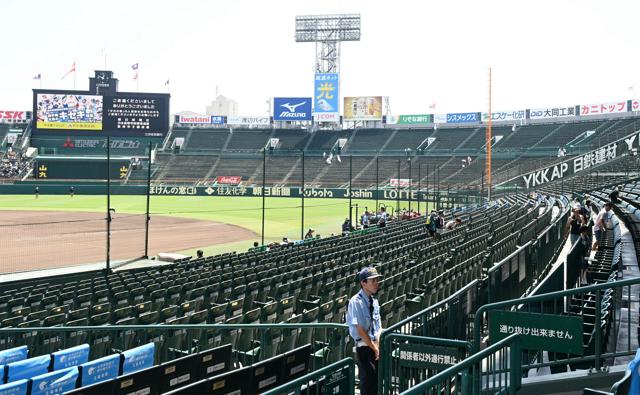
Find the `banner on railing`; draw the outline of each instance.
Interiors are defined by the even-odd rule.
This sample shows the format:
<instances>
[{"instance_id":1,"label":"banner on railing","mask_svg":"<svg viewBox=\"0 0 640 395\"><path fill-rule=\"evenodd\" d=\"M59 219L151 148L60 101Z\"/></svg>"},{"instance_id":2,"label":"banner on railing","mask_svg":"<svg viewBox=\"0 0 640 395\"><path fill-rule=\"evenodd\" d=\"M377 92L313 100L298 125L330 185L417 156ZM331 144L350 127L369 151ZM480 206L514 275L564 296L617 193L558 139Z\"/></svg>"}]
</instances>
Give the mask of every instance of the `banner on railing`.
<instances>
[{"instance_id":1,"label":"banner on railing","mask_svg":"<svg viewBox=\"0 0 640 395\"><path fill-rule=\"evenodd\" d=\"M433 114L417 114L415 115L407 115L391 116L387 116L387 124L422 124L433 123Z\"/></svg>"},{"instance_id":2,"label":"banner on railing","mask_svg":"<svg viewBox=\"0 0 640 395\"><path fill-rule=\"evenodd\" d=\"M227 124L230 125L256 126L270 126L270 117L254 116L229 116L227 119Z\"/></svg>"},{"instance_id":3,"label":"banner on railing","mask_svg":"<svg viewBox=\"0 0 640 395\"><path fill-rule=\"evenodd\" d=\"M474 112L467 113L446 113L446 123L469 123L480 122L480 113Z\"/></svg>"},{"instance_id":4,"label":"banner on railing","mask_svg":"<svg viewBox=\"0 0 640 395\"><path fill-rule=\"evenodd\" d=\"M414 190L408 191L408 179L401 181L401 188L399 192L395 187L377 190L373 189L352 189L350 192L348 188L305 188L304 195L310 198L332 198L345 199L352 198L376 200L405 200L418 201L418 192ZM208 186L199 186L171 185L159 184L151 186L150 191L151 195L168 196L203 196L262 197L262 187L251 187L226 185ZM300 198L302 194L302 189L298 187L265 187L264 194L268 197L283 197ZM426 201L427 193L424 189L419 196L421 201ZM473 198L465 192L464 197ZM433 191L429 195L433 200ZM406 183L406 187L402 187L402 183Z\"/></svg>"},{"instance_id":5,"label":"banner on railing","mask_svg":"<svg viewBox=\"0 0 640 395\"><path fill-rule=\"evenodd\" d=\"M224 124L224 116L215 116L194 114L192 115L179 115L178 122L182 124L214 124L219 125Z\"/></svg>"},{"instance_id":6,"label":"banner on railing","mask_svg":"<svg viewBox=\"0 0 640 395\"><path fill-rule=\"evenodd\" d=\"M572 106L568 106L566 107L540 108L534 109L529 109L529 119L547 119L577 116L576 107Z\"/></svg>"},{"instance_id":7,"label":"banner on railing","mask_svg":"<svg viewBox=\"0 0 640 395\"><path fill-rule=\"evenodd\" d=\"M615 102L599 103L587 105L580 105L580 116L605 115L617 113L622 113L627 112L627 101L625 100Z\"/></svg>"},{"instance_id":8,"label":"banner on railing","mask_svg":"<svg viewBox=\"0 0 640 395\"><path fill-rule=\"evenodd\" d=\"M399 186L402 187L408 187L410 184L410 179L402 178L401 179L395 178L391 178L390 181L390 186L395 187Z\"/></svg>"},{"instance_id":9,"label":"banner on railing","mask_svg":"<svg viewBox=\"0 0 640 395\"><path fill-rule=\"evenodd\" d=\"M526 110L515 110L513 111L506 111L492 112L491 119L493 122L510 121L520 121L526 119ZM482 112L482 122L488 122L489 118L489 112Z\"/></svg>"},{"instance_id":10,"label":"banner on railing","mask_svg":"<svg viewBox=\"0 0 640 395\"><path fill-rule=\"evenodd\" d=\"M240 176L217 176L217 183L220 184L233 185L237 185L241 183L242 177Z\"/></svg>"},{"instance_id":11,"label":"banner on railing","mask_svg":"<svg viewBox=\"0 0 640 395\"><path fill-rule=\"evenodd\" d=\"M638 131L633 134L601 147L597 149L575 157L557 164L531 172L525 175L520 176L524 187L529 188L535 187L570 176L583 171L587 171L595 166L600 165L615 159L635 149L640 148L640 134Z\"/></svg>"},{"instance_id":12,"label":"banner on railing","mask_svg":"<svg viewBox=\"0 0 640 395\"><path fill-rule=\"evenodd\" d=\"M640 100L632 100L631 105L631 111L635 112L640 111Z\"/></svg>"}]
</instances>

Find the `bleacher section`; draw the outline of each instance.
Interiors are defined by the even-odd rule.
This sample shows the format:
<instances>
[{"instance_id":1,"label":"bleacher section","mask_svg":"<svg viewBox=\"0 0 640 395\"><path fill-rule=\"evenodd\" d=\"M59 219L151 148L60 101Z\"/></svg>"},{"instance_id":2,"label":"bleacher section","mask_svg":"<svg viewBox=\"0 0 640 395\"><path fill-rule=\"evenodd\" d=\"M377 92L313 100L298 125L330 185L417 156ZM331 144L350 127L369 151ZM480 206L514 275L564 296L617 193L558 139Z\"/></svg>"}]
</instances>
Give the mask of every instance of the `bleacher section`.
<instances>
[{"instance_id":1,"label":"bleacher section","mask_svg":"<svg viewBox=\"0 0 640 395\"><path fill-rule=\"evenodd\" d=\"M232 137L227 146L227 151L256 151L260 150L266 146L268 139L271 134L272 130L250 130L234 129Z\"/></svg>"},{"instance_id":2,"label":"bleacher section","mask_svg":"<svg viewBox=\"0 0 640 395\"><path fill-rule=\"evenodd\" d=\"M208 130L193 130L185 148L185 149L202 150L221 150L223 147L225 142L229 136L229 132L226 130Z\"/></svg>"}]
</instances>

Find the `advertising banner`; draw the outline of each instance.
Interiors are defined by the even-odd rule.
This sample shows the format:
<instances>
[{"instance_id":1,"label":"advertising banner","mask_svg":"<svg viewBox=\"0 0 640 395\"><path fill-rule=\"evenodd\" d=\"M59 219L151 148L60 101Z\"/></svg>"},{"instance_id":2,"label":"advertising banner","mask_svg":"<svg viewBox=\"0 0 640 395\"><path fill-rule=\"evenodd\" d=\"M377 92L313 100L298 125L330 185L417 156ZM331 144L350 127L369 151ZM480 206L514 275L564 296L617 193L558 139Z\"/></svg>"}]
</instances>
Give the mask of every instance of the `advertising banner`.
<instances>
[{"instance_id":1,"label":"advertising banner","mask_svg":"<svg viewBox=\"0 0 640 395\"><path fill-rule=\"evenodd\" d=\"M597 166L613 160L629 152L640 148L640 134L637 130L635 133L586 153L557 164L528 173L519 177L523 186L527 188L537 187L544 184L570 176L583 171L589 171L593 166Z\"/></svg>"},{"instance_id":2,"label":"advertising banner","mask_svg":"<svg viewBox=\"0 0 640 395\"><path fill-rule=\"evenodd\" d=\"M330 112L332 113L326 112L328 113L314 113L313 116L315 122L327 122L338 123L340 120L340 116L338 112Z\"/></svg>"},{"instance_id":3,"label":"advertising banner","mask_svg":"<svg viewBox=\"0 0 640 395\"><path fill-rule=\"evenodd\" d=\"M392 124L422 124L433 123L433 114L417 114L415 115L401 115L397 116L387 117L387 123Z\"/></svg>"},{"instance_id":4,"label":"advertising banner","mask_svg":"<svg viewBox=\"0 0 640 395\"><path fill-rule=\"evenodd\" d=\"M36 96L37 107L36 112L36 127L39 129L62 129L85 130L93 130L100 131L103 127L102 123L103 117L103 96L75 94L42 94L38 93Z\"/></svg>"},{"instance_id":5,"label":"advertising banner","mask_svg":"<svg viewBox=\"0 0 640 395\"><path fill-rule=\"evenodd\" d=\"M622 113L627 112L627 100L623 100L616 102L600 103L588 105L580 105L580 116L586 116L607 114Z\"/></svg>"},{"instance_id":6,"label":"advertising banner","mask_svg":"<svg viewBox=\"0 0 640 395\"><path fill-rule=\"evenodd\" d=\"M262 196L262 187L251 187L226 185L208 186L208 187L192 185L190 186L157 184L150 187L150 194L161 196L208 196L257 197ZM307 187L304 191L304 197L334 198L342 199L350 197L360 199L372 199L393 200L399 198L402 200L409 200L416 201L418 198L418 191L414 190L410 191L406 188L398 190L395 188L381 189L377 190L373 189L365 189L355 188L350 190L343 188L313 188ZM266 197L291 197L298 198L302 196L303 192L301 188L283 187L267 187L263 190ZM426 195L426 190L420 193L420 199L425 201ZM401 184L408 186L408 179L401 180Z\"/></svg>"},{"instance_id":7,"label":"advertising banner","mask_svg":"<svg viewBox=\"0 0 640 395\"><path fill-rule=\"evenodd\" d=\"M390 186L395 187L399 186L398 185L398 183L400 187L408 187L410 184L410 179L405 179L403 178L399 179L395 178L391 178L390 181Z\"/></svg>"},{"instance_id":8,"label":"advertising banner","mask_svg":"<svg viewBox=\"0 0 640 395\"><path fill-rule=\"evenodd\" d=\"M339 73L315 73L314 90L314 101L313 114L334 114L332 119L339 118ZM319 121L325 121L325 119L319 119Z\"/></svg>"},{"instance_id":9,"label":"advertising banner","mask_svg":"<svg viewBox=\"0 0 640 395\"><path fill-rule=\"evenodd\" d=\"M480 114L476 112L472 112L468 113L446 113L446 123L469 123L480 122Z\"/></svg>"},{"instance_id":10,"label":"advertising banner","mask_svg":"<svg viewBox=\"0 0 640 395\"><path fill-rule=\"evenodd\" d=\"M569 106L565 107L542 108L534 109L529 109L529 119L544 119L559 118L566 117L577 116L576 108L573 106Z\"/></svg>"},{"instance_id":11,"label":"advertising banner","mask_svg":"<svg viewBox=\"0 0 640 395\"><path fill-rule=\"evenodd\" d=\"M72 132L77 135L112 136L164 137L169 130L169 95L153 93L131 93L123 92L112 95L95 95L80 91L48 91L34 90L33 105L36 120L33 134L56 134L63 133L68 134Z\"/></svg>"},{"instance_id":12,"label":"advertising banner","mask_svg":"<svg viewBox=\"0 0 640 395\"><path fill-rule=\"evenodd\" d=\"M447 114L435 114L434 117L434 123L446 123L447 121Z\"/></svg>"},{"instance_id":13,"label":"advertising banner","mask_svg":"<svg viewBox=\"0 0 640 395\"><path fill-rule=\"evenodd\" d=\"M215 116L199 115L191 115L187 116L181 115L179 117L178 122L182 124L212 124L219 125L224 124L224 116Z\"/></svg>"},{"instance_id":14,"label":"advertising banner","mask_svg":"<svg viewBox=\"0 0 640 395\"><path fill-rule=\"evenodd\" d=\"M372 97L344 97L344 120L349 121L382 120L382 96L374 96Z\"/></svg>"},{"instance_id":15,"label":"advertising banner","mask_svg":"<svg viewBox=\"0 0 640 395\"><path fill-rule=\"evenodd\" d=\"M0 109L0 123L11 123L26 122L28 118L27 117L27 111L20 111L4 110Z\"/></svg>"},{"instance_id":16,"label":"advertising banner","mask_svg":"<svg viewBox=\"0 0 640 395\"><path fill-rule=\"evenodd\" d=\"M635 112L640 111L640 100L639 100L635 99L637 100L632 100L631 105L631 111Z\"/></svg>"},{"instance_id":17,"label":"advertising banner","mask_svg":"<svg viewBox=\"0 0 640 395\"><path fill-rule=\"evenodd\" d=\"M312 99L309 97L286 98L276 97L274 100L274 110L273 114L274 120L279 121L312 120L312 113L311 109L312 105Z\"/></svg>"},{"instance_id":18,"label":"advertising banner","mask_svg":"<svg viewBox=\"0 0 640 395\"><path fill-rule=\"evenodd\" d=\"M526 110L516 110L514 111L506 111L492 112L491 119L493 122L508 121L520 121L526 119ZM486 112L482 112L482 122L487 122L489 119L489 114Z\"/></svg>"},{"instance_id":19,"label":"advertising banner","mask_svg":"<svg viewBox=\"0 0 640 395\"><path fill-rule=\"evenodd\" d=\"M241 183L242 177L240 176L217 176L217 182L218 184L237 185Z\"/></svg>"},{"instance_id":20,"label":"advertising banner","mask_svg":"<svg viewBox=\"0 0 640 395\"><path fill-rule=\"evenodd\" d=\"M227 119L227 124L230 125L258 126L265 126L265 127L270 125L270 118L262 116L229 116Z\"/></svg>"}]
</instances>

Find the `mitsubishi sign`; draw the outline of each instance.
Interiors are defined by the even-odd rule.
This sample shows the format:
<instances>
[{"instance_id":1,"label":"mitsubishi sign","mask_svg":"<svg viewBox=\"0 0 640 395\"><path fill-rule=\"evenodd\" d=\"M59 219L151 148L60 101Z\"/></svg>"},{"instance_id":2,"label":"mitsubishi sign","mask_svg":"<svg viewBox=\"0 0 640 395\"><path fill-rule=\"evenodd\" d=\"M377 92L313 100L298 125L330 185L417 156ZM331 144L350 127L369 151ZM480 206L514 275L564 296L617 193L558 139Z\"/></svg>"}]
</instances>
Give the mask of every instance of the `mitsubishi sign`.
<instances>
[{"instance_id":1,"label":"mitsubishi sign","mask_svg":"<svg viewBox=\"0 0 640 395\"><path fill-rule=\"evenodd\" d=\"M279 121L293 121L302 120L307 121L312 119L312 99L308 97L306 98L274 98L274 120Z\"/></svg>"}]
</instances>

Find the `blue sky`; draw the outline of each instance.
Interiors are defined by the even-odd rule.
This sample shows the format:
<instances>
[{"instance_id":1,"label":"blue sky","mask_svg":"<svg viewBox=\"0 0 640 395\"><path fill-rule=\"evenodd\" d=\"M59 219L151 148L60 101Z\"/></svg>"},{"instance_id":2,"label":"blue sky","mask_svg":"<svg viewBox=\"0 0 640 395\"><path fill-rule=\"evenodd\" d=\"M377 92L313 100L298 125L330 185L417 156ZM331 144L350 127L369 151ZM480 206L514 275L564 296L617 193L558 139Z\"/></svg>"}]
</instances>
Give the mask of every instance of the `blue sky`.
<instances>
[{"instance_id":1,"label":"blue sky","mask_svg":"<svg viewBox=\"0 0 640 395\"><path fill-rule=\"evenodd\" d=\"M341 96L388 95L393 115L429 113L429 105L435 101L439 112L485 111L488 105L488 66L493 70L493 110L509 110L629 99L640 94L640 29L637 25L640 1L543 0L529 1L432 1L288 0L178 1L114 0L107 2L85 1L4 0L0 2L0 36L6 41L0 61L0 109L22 110L31 108L31 89L40 86L32 77L41 72L43 88L73 89L73 77L61 78L76 60L76 89L88 89L88 77L106 63L120 81L120 91L136 91L131 64L139 63L139 91L166 92L165 81L171 79L172 112L188 110L203 113L206 105L214 98L217 85L220 93L239 102L240 115L264 115L267 111L266 101L273 96L311 96L313 87L314 44L294 42L295 15L349 13L362 14L362 39L342 44Z\"/></svg>"}]
</instances>

